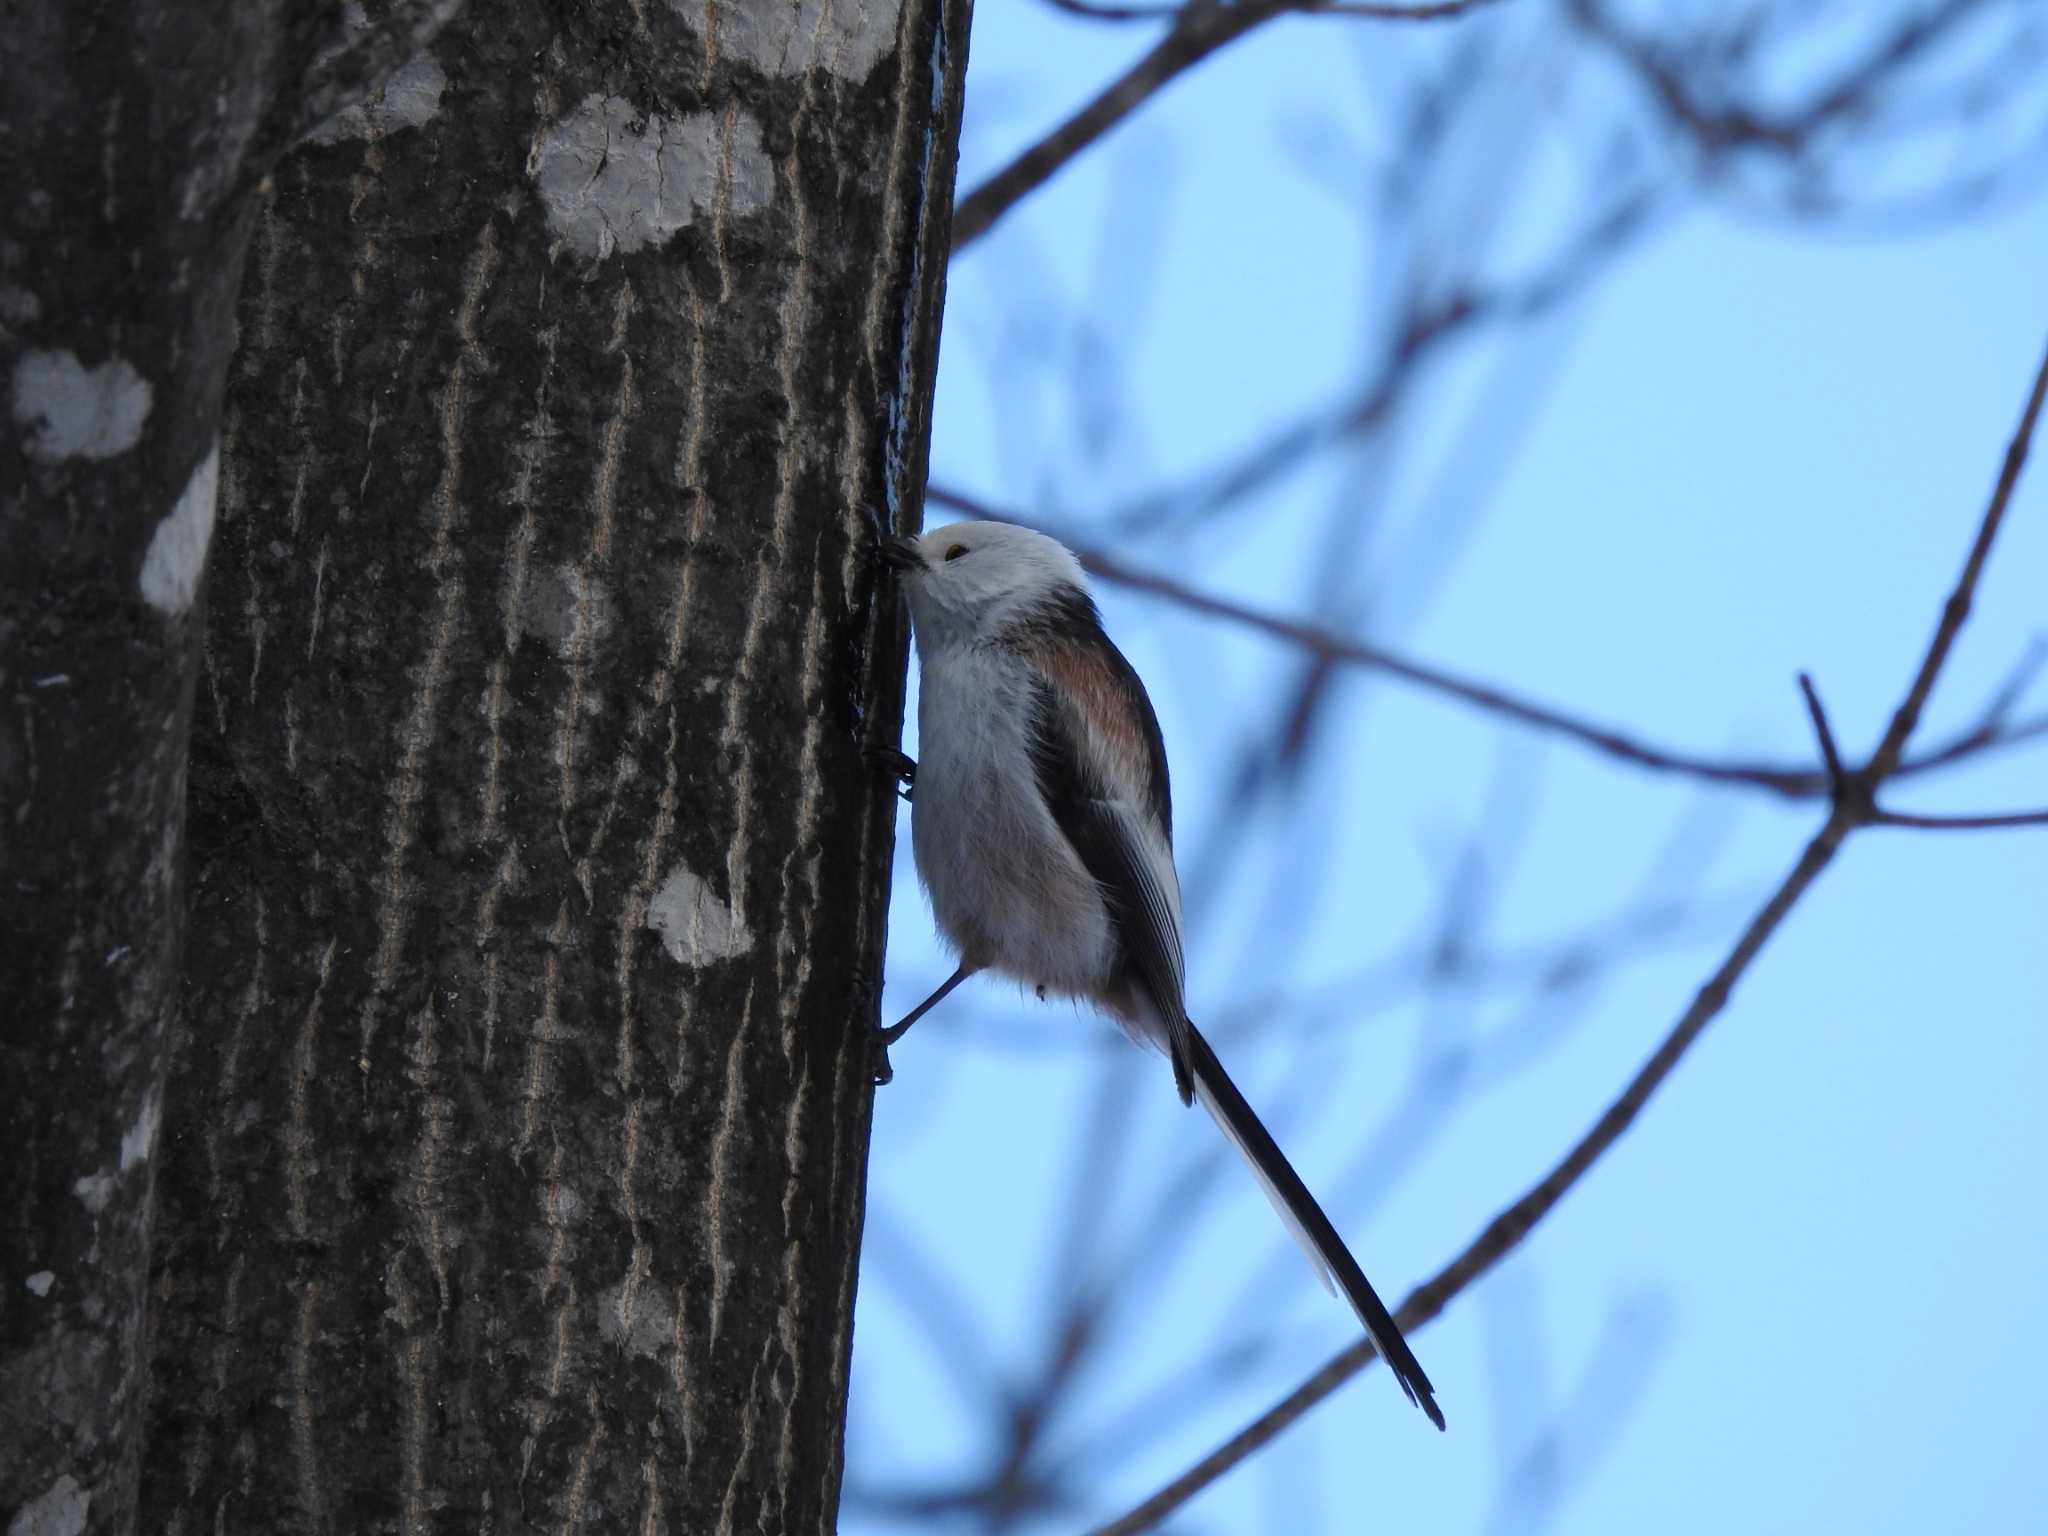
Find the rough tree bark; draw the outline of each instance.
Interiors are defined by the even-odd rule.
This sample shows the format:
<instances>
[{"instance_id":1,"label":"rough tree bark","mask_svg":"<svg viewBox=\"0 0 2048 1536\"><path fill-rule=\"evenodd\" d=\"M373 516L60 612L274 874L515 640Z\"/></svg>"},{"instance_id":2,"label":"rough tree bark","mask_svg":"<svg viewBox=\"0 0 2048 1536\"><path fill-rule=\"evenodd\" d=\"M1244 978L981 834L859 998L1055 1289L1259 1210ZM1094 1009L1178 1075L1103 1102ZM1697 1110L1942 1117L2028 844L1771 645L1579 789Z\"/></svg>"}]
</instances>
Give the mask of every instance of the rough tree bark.
<instances>
[{"instance_id":1,"label":"rough tree bark","mask_svg":"<svg viewBox=\"0 0 2048 1536\"><path fill-rule=\"evenodd\" d=\"M153 350L120 341L156 397L141 452L28 464L40 567L5 580L9 906L34 924L8 951L10 1077L36 1083L48 1151L7 1186L8 1508L118 1528L231 1531L829 1530L836 1510L893 799L862 749L895 739L904 633L866 555L876 518L912 521L922 483L967 32L968 0L628 4L509 5L461 18L283 160L215 237L175 252L192 282ZM60 303L93 410L16 427L3 472L47 436L97 446L122 436L133 393L100 326L126 252L75 256ZM152 530L213 466L220 492L203 605L166 617L135 597ZM200 81L181 77L192 50L124 65L151 90L175 78L192 114L289 48L262 38ZM168 228L184 181L146 156L122 172ZM190 722L183 992L176 1016L178 822ZM346 100L305 67L273 70L293 108ZM132 95L77 86L136 135L163 131ZM99 127L88 123L65 196L95 197ZM50 23L45 65L116 48ZM137 1434L117 1436L106 1414L133 1411L137 1357L151 1376ZM204 518L173 512L177 550L206 549ZM147 1319L139 1305L153 1197L156 1245Z\"/></svg>"},{"instance_id":2,"label":"rough tree bark","mask_svg":"<svg viewBox=\"0 0 2048 1536\"><path fill-rule=\"evenodd\" d=\"M103 5L23 0L0 20L0 164L5 166L0 244L0 582L0 1076L7 1102L0 1194L0 1513L30 1536L127 1527L132 1516L156 1151L180 948L186 745L197 632L197 597L214 505L222 379L233 341L230 319L256 183L281 150L412 51L440 20L436 0L395 0L345 26L342 6L242 6L231 15L163 0Z\"/></svg>"}]
</instances>

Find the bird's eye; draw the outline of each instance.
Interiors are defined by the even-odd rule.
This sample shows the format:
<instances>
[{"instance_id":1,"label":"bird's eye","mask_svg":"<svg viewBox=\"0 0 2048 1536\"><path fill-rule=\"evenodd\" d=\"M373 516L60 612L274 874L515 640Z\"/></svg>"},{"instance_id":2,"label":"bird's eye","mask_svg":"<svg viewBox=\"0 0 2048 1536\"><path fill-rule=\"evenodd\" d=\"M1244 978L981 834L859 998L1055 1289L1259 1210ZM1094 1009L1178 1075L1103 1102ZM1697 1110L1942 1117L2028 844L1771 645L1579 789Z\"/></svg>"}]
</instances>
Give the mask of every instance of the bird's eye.
<instances>
[{"instance_id":1,"label":"bird's eye","mask_svg":"<svg viewBox=\"0 0 2048 1536\"><path fill-rule=\"evenodd\" d=\"M949 562L965 555L968 551L967 546L960 544L954 544L947 549L944 555L944 560Z\"/></svg>"}]
</instances>

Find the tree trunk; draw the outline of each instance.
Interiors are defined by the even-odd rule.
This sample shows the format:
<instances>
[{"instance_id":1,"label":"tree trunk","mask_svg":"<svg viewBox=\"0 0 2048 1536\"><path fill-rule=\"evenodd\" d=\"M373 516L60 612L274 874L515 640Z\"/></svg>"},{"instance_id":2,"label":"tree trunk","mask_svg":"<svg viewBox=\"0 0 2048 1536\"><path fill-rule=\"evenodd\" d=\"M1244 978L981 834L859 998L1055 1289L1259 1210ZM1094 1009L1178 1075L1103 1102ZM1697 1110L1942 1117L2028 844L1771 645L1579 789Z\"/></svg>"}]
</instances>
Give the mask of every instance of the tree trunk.
<instances>
[{"instance_id":1,"label":"tree trunk","mask_svg":"<svg viewBox=\"0 0 2048 1536\"><path fill-rule=\"evenodd\" d=\"M233 342L231 314L257 180L282 148L415 48L439 18L427 0L398 0L345 26L342 7L242 8L224 25L209 7L24 0L0 24L0 150L7 210L0 240L0 386L9 404L0 433L0 1079L7 1087L7 1150L0 1167L0 1519L31 1536L128 1529L133 1520L153 1207L173 1003L180 965L186 750L206 553L215 510L222 383Z\"/></svg>"},{"instance_id":2,"label":"tree trunk","mask_svg":"<svg viewBox=\"0 0 2048 1536\"><path fill-rule=\"evenodd\" d=\"M6 1345L33 1405L4 1431L39 1457L6 1499L59 1531L75 1489L95 1529L127 1529L133 1499L80 1447L129 1401L137 1349L152 1361L139 1442L144 1530L830 1530L837 1505L894 797L863 750L895 740L904 633L867 550L882 522L913 523L923 478L968 20L967 1L629 4L495 7L461 19L280 162L237 227L189 253L192 283L160 348L183 371L158 389L132 484L76 451L42 474L45 616L8 575L7 781L17 906L31 925L8 951L10 997L34 998L6 1064L61 1132L6 1211L50 1293L30 1299L10 1266ZM214 465L220 487L204 615L164 616L133 597L151 529ZM110 405L34 430L95 449L128 431L128 376L90 372L69 391ZM176 1021L178 813L190 717L185 986ZM120 1322L30 1337L17 1301ZM310 64L276 74L293 109L342 98ZM138 1305L154 1176L155 1255L147 1329ZM142 178L173 219L181 179L161 165ZM91 695L74 729L48 723L56 701ZM243 229L253 227L239 305L229 314ZM172 553L207 546L192 514ZM90 306L93 270L65 275Z\"/></svg>"}]
</instances>

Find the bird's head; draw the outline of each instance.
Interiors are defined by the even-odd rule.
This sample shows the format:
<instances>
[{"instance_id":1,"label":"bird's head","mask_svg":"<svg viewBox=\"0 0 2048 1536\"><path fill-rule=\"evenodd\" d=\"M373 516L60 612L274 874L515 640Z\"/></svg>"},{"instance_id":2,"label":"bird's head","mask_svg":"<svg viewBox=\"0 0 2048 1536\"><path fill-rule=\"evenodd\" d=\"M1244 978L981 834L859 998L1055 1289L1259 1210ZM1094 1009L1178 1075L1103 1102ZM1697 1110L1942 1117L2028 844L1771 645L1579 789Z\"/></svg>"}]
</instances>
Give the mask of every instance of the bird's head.
<instances>
[{"instance_id":1,"label":"bird's head","mask_svg":"<svg viewBox=\"0 0 2048 1536\"><path fill-rule=\"evenodd\" d=\"M1086 576L1073 553L1053 538L1017 525L988 521L952 523L911 539L885 539L882 558L900 571L921 644L943 637L969 638L993 632L1022 611L1073 592L1087 593Z\"/></svg>"}]
</instances>

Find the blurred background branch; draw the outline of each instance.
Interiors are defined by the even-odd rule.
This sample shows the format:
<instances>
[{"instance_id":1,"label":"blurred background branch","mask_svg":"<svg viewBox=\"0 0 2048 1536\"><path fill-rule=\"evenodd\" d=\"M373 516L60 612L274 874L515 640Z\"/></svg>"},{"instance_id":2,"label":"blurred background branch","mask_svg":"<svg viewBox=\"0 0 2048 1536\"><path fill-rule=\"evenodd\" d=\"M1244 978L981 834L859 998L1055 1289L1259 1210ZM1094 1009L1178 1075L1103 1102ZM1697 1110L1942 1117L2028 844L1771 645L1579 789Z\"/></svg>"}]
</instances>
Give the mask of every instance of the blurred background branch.
<instances>
[{"instance_id":1,"label":"blurred background branch","mask_svg":"<svg viewBox=\"0 0 2048 1536\"><path fill-rule=\"evenodd\" d=\"M1726 1007L1736 984L1853 832L1877 819L1874 796L1900 757L1971 607L1972 598L2023 466L2048 386L2048 354L2044 354L1977 535L1923 659L1875 752L1864 766L1845 774L1827 819L1658 1048L1586 1134L1525 1195L1499 1214L1463 1252L1405 1300L1395 1315L1404 1332L1412 1334L1441 1313L1451 1300L1516 1247L1624 1133L1705 1029ZM1346 1349L1301 1387L1180 1478L1125 1516L1102 1527L1098 1536L1128 1536L1152 1528L1208 1483L1265 1444L1375 1358L1369 1340Z\"/></svg>"},{"instance_id":2,"label":"blurred background branch","mask_svg":"<svg viewBox=\"0 0 2048 1536\"><path fill-rule=\"evenodd\" d=\"M1721 784L1766 789L1792 799L1814 798L1832 791L1828 765L1813 767L1710 759L1648 744L1617 730L1413 660L1384 647L1360 642L1205 593L1174 577L1138 568L1096 548L1074 545L1090 574L1290 643L1319 663L1365 667L1489 712L1513 723L1559 735L1633 766ZM2029 646L1978 719L1945 742L1894 769L1892 777L1909 776L1960 764L1989 749L2022 744L2048 733L2048 714L2009 722L2013 702L2035 678L2046 653L2040 645ZM936 483L927 489L930 502L976 518L1029 522L1022 514L985 504ZM1973 824L1971 818L1914 818L1885 815L1884 824L1925 826ZM1987 825L2025 825L2032 817L1992 819Z\"/></svg>"},{"instance_id":3,"label":"blurred background branch","mask_svg":"<svg viewBox=\"0 0 2048 1536\"><path fill-rule=\"evenodd\" d=\"M979 19L931 505L1038 525L1082 549L1114 633L1145 676L1167 727L1198 1015L1376 1278L1464 1241L1473 1208L1536 1219L1503 1197L1584 1125L1639 1056L1642 1013L1754 948L1819 869L1783 876L1784 817L1848 803L1792 699L1799 665L1826 682L1847 761L1894 691L1920 598L1929 538L1977 462L1916 383L1955 376L1985 336L2040 321L2007 305L1988 322L1936 253L1860 281L1872 344L1851 362L1797 353L1814 295L1903 242L1917 252L2035 208L2048 146L2048 14L2035 4L1515 0L1427 26L1349 26L1284 5L1076 8L1051 2L1032 19ZM846 1508L849 1529L1071 1530L1162 1484L1324 1353L1340 1328L1222 1152L1171 1113L1152 1062L1102 1023L964 988L882 1101L876 1176ZM1470 1496L1440 1524L1533 1530L1640 1458L1605 1454L1662 1381L1693 1381L1685 1344L1712 1324L1661 1269L1588 1317L1562 1293L1545 1315L1574 1385L1513 1406L1458 1322L1429 1333L1424 1362L1461 1383L1445 1448ZM1986 827L1987 837L1870 842L1997 849L2032 836L2043 738L2039 604L2013 618L2014 577L1914 751L1886 764L1846 827ZM1317 1483L1300 1434L1273 1450L1276 1508L1217 1491L1198 1516L1218 1529L1354 1529L1353 1473L1402 1512L1449 1497L1437 1465L1376 1441L1365 1472L1348 1417ZM1603 335L1607 390L1588 407L1580 344L1608 305L1643 316L1642 272L1709 231L1778 241L1790 254L1740 292L1742 333L1789 338L1722 376L1668 338L1734 328L1709 255L1655 292L1641 342ZM1887 890L1860 861L1771 953L1772 1007L1812 1011L1786 967L1837 1010L1865 969L1874 988L1950 964L1936 936L1896 941L1852 977L1815 929ZM894 927L894 986L942 976L908 878ZM1562 1215L1516 1265L1598 1264L1581 1217ZM1959 871L1951 906L1992 943L2013 903ZM1875 371L1918 404L1881 426L1843 367ZM1687 1072L1722 1118L1761 1115L1712 1076L1726 1043ZM1870 501L1868 462L1929 466L1889 500ZM1409 1298L1425 1317L1478 1274L1453 1267ZM1595 1183L1679 1177L1642 1149ZM1701 1149L1680 1093L1653 1123ZM1712 407L1677 454L1653 429ZM1476 568L1525 568L1473 607ZM1878 807L1909 779L1937 804ZM1052 39L1057 68L1010 38ZM1687 1262L1664 1225L1656 1263Z\"/></svg>"}]
</instances>

